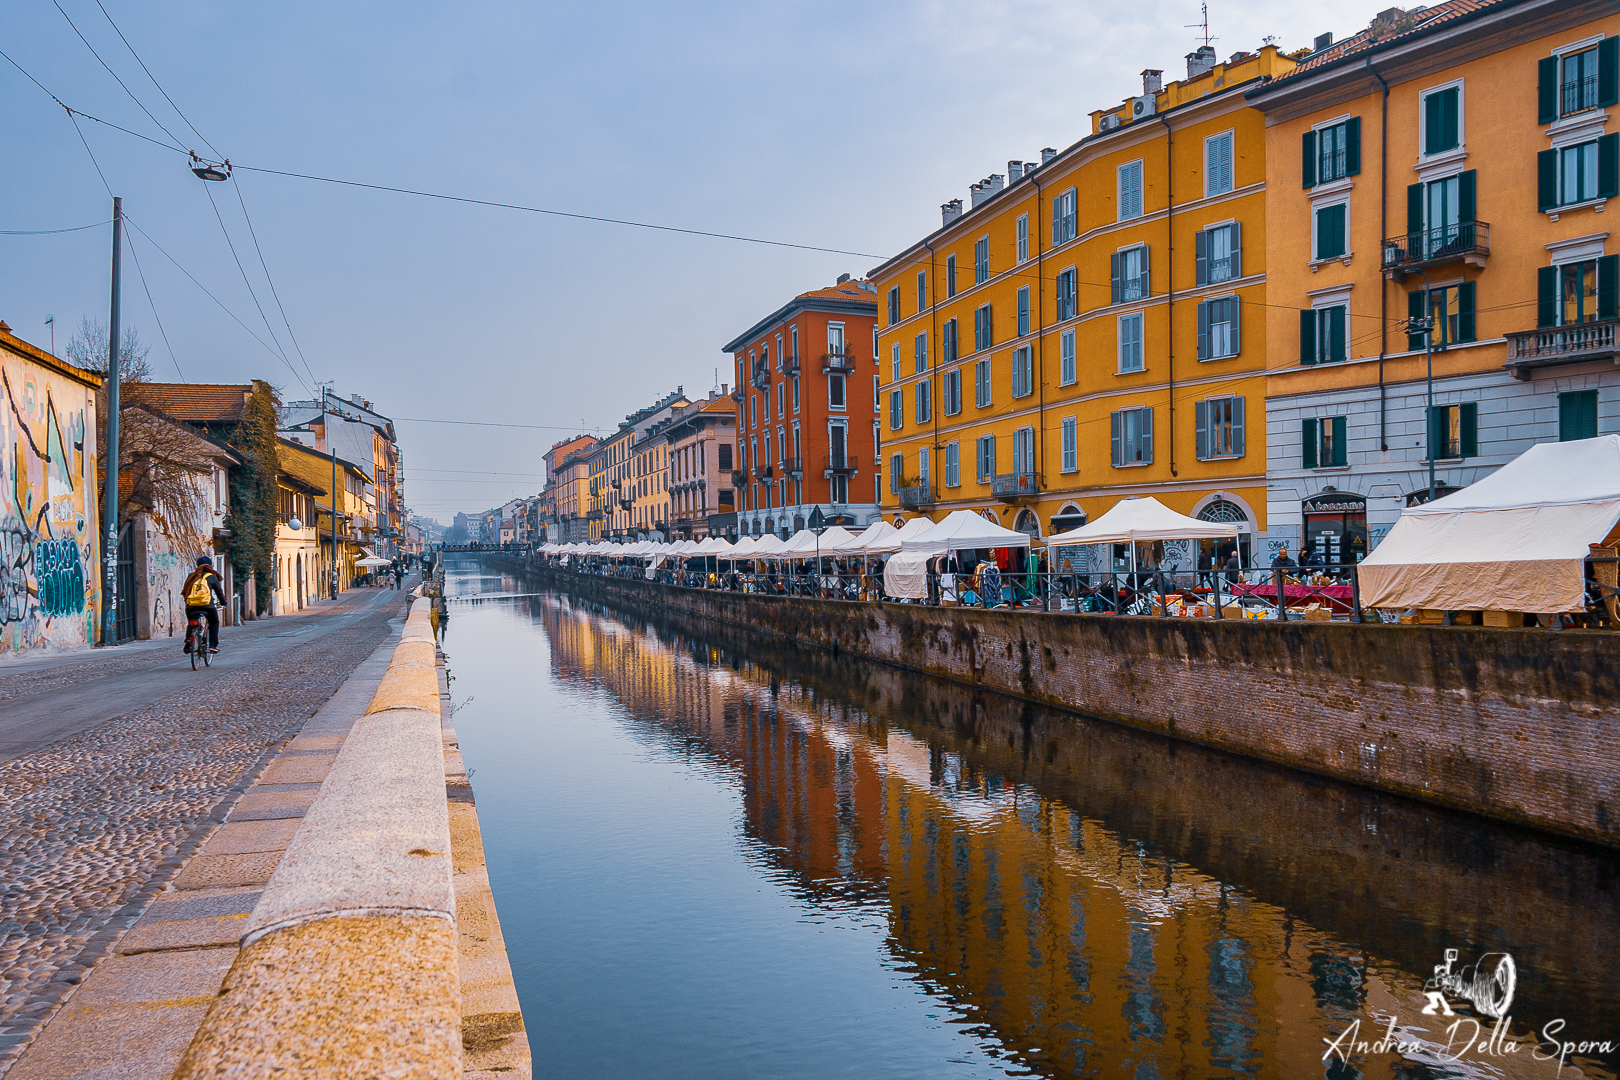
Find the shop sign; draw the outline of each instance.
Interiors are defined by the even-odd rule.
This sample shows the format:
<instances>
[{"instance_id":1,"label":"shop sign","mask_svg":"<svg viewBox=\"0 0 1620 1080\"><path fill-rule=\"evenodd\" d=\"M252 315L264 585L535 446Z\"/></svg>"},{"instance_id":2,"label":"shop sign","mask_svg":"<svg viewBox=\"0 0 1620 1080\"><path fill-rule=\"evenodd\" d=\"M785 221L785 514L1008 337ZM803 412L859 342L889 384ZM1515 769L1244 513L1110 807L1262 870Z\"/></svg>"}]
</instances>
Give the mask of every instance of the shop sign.
<instances>
[{"instance_id":1,"label":"shop sign","mask_svg":"<svg viewBox=\"0 0 1620 1080\"><path fill-rule=\"evenodd\" d=\"M1366 514L1366 499L1357 493L1328 490L1309 497L1302 501L1302 512L1306 514Z\"/></svg>"}]
</instances>

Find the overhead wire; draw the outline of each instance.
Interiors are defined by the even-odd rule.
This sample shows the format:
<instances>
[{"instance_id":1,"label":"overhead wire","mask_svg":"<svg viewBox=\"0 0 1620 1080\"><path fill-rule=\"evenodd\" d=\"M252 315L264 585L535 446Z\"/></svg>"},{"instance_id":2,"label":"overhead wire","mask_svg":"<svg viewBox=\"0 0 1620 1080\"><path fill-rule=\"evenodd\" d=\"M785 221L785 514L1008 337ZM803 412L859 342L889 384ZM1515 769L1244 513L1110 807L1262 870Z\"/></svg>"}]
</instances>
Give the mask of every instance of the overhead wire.
<instances>
[{"instance_id":1,"label":"overhead wire","mask_svg":"<svg viewBox=\"0 0 1620 1080\"><path fill-rule=\"evenodd\" d=\"M126 235L125 239L137 268L138 274L159 330L181 382L187 382L158 313L137 252L132 235Z\"/></svg>"},{"instance_id":2,"label":"overhead wire","mask_svg":"<svg viewBox=\"0 0 1620 1080\"><path fill-rule=\"evenodd\" d=\"M232 174L231 183L237 194L255 249L288 334L312 382L318 382L294 334L269 270L245 204L237 178Z\"/></svg>"},{"instance_id":3,"label":"overhead wire","mask_svg":"<svg viewBox=\"0 0 1620 1080\"><path fill-rule=\"evenodd\" d=\"M109 224L111 219L99 222L93 224L61 229L39 230L0 230L0 235L11 235L16 236L60 234L96 228Z\"/></svg>"},{"instance_id":4,"label":"overhead wire","mask_svg":"<svg viewBox=\"0 0 1620 1080\"><path fill-rule=\"evenodd\" d=\"M57 0L51 0L75 33L101 65L114 79L131 99L173 142L177 143L181 141L160 122L104 60L79 29Z\"/></svg>"},{"instance_id":5,"label":"overhead wire","mask_svg":"<svg viewBox=\"0 0 1620 1080\"><path fill-rule=\"evenodd\" d=\"M227 242L228 247L238 267L250 295L269 333L277 354L308 392L314 393L313 389L304 379L282 349L242 264L220 214L211 192L205 183L204 189Z\"/></svg>"},{"instance_id":6,"label":"overhead wire","mask_svg":"<svg viewBox=\"0 0 1620 1080\"><path fill-rule=\"evenodd\" d=\"M97 6L151 81L168 103L198 138L218 156L219 152L194 125L162 87L108 12L100 0L96 0Z\"/></svg>"}]
</instances>

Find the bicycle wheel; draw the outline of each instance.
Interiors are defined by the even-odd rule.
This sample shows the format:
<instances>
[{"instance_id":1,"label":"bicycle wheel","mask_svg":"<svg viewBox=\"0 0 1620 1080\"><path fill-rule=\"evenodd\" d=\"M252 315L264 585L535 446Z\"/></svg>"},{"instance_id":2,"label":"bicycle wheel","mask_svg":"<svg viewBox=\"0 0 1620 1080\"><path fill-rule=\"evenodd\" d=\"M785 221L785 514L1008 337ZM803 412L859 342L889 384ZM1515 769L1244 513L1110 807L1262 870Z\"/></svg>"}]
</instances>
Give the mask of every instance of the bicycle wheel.
<instances>
[{"instance_id":1,"label":"bicycle wheel","mask_svg":"<svg viewBox=\"0 0 1620 1080\"><path fill-rule=\"evenodd\" d=\"M198 636L199 640L199 644L194 647L193 656L200 652L203 659L204 668L211 666L211 658L212 652L208 645L208 635L204 632L199 632Z\"/></svg>"},{"instance_id":2,"label":"bicycle wheel","mask_svg":"<svg viewBox=\"0 0 1620 1080\"><path fill-rule=\"evenodd\" d=\"M196 646L197 638L193 627L188 629L188 636L190 647L190 657L193 670L196 670L198 662L198 650Z\"/></svg>"}]
</instances>

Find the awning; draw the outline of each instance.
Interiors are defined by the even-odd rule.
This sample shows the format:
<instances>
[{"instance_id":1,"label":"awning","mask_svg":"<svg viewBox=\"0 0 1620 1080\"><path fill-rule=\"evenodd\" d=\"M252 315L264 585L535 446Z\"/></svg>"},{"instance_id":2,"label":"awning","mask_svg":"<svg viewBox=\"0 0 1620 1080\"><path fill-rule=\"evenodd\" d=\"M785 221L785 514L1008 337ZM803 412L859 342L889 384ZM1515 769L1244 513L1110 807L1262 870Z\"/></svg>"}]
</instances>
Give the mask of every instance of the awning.
<instances>
[{"instance_id":1,"label":"awning","mask_svg":"<svg viewBox=\"0 0 1620 1080\"><path fill-rule=\"evenodd\" d=\"M1049 546L1084 545L1146 541L1236 537L1243 529L1237 523L1207 522L1177 513L1150 496L1122 500L1095 521L1048 538L1044 542Z\"/></svg>"}]
</instances>

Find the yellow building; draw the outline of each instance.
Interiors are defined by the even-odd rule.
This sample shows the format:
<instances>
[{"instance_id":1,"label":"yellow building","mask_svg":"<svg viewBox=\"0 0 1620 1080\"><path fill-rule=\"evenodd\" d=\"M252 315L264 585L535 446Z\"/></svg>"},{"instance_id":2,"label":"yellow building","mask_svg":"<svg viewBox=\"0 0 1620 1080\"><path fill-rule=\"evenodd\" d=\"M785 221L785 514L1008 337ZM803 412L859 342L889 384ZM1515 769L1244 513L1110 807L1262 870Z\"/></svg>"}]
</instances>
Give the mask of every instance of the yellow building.
<instances>
[{"instance_id":1,"label":"yellow building","mask_svg":"<svg viewBox=\"0 0 1620 1080\"><path fill-rule=\"evenodd\" d=\"M1263 415L1266 370L1265 311L1265 135L1262 115L1245 104L1244 90L1294 67L1270 45L1219 64L1208 45L1188 57L1188 79L1164 86L1159 71L1145 71L1142 95L1092 114L1093 132L1061 153L1043 149L1040 162L1009 161L1007 170L973 186L968 210L957 199L943 206L943 227L871 272L880 292L879 379L884 508L892 514L970 508L1032 535L1045 535L1094 519L1126 496L1151 495L1183 514L1247 523L1246 549L1265 526L1265 444L1248 431Z\"/></svg>"},{"instance_id":2,"label":"yellow building","mask_svg":"<svg viewBox=\"0 0 1620 1080\"><path fill-rule=\"evenodd\" d=\"M338 591L346 591L363 571L355 567L355 561L366 556L366 546L375 529L375 497L371 475L359 466L340 457L336 461L338 487L335 556L338 566ZM294 480L330 493L334 458L288 439L278 438L278 448L281 470ZM306 592L306 598L330 596L332 561L334 557L333 498L327 495L315 498L313 520L318 552L313 561L314 578ZM297 539L302 543L310 522L300 520L306 527Z\"/></svg>"},{"instance_id":3,"label":"yellow building","mask_svg":"<svg viewBox=\"0 0 1620 1080\"><path fill-rule=\"evenodd\" d=\"M1274 226L1267 239L1270 292L1267 410L1271 528L1278 539L1294 538L1332 558L1357 558L1376 545L1406 506L1467 486L1538 442L1586 438L1620 430L1620 347L1620 244L1609 244L1605 202L1620 195L1620 134L1605 132L1620 99L1620 16L1614 4L1575 0L1449 0L1409 13L1393 8L1344 42L1325 40L1290 74L1250 91L1249 102L1267 115L1267 214ZM1421 318L1433 313L1433 390Z\"/></svg>"},{"instance_id":4,"label":"yellow building","mask_svg":"<svg viewBox=\"0 0 1620 1080\"><path fill-rule=\"evenodd\" d=\"M296 612L321 595L328 581L321 573L321 543L317 533L318 501L327 494L327 489L283 470L277 475L278 503L270 614L277 615ZM279 453L284 456L290 452L282 449Z\"/></svg>"},{"instance_id":5,"label":"yellow building","mask_svg":"<svg viewBox=\"0 0 1620 1080\"><path fill-rule=\"evenodd\" d=\"M589 508L589 464L598 442L592 435L578 435L557 442L544 456L549 480L544 494L546 526L552 540L565 543L577 542L589 539L587 515Z\"/></svg>"},{"instance_id":6,"label":"yellow building","mask_svg":"<svg viewBox=\"0 0 1620 1080\"><path fill-rule=\"evenodd\" d=\"M667 523L668 495L663 488L642 484L652 477L641 468L664 469L667 463L667 448L658 451L649 439L651 429L676 409L690 404L679 386L676 391L629 415L613 434L602 440L589 459L588 471L590 539L616 538L623 539L640 538L653 528L652 524L641 524L647 514L661 505L664 516L659 520ZM637 499L662 494L662 504L655 499L647 504L644 512L638 511ZM646 465L644 458L663 462L657 466Z\"/></svg>"}]
</instances>

